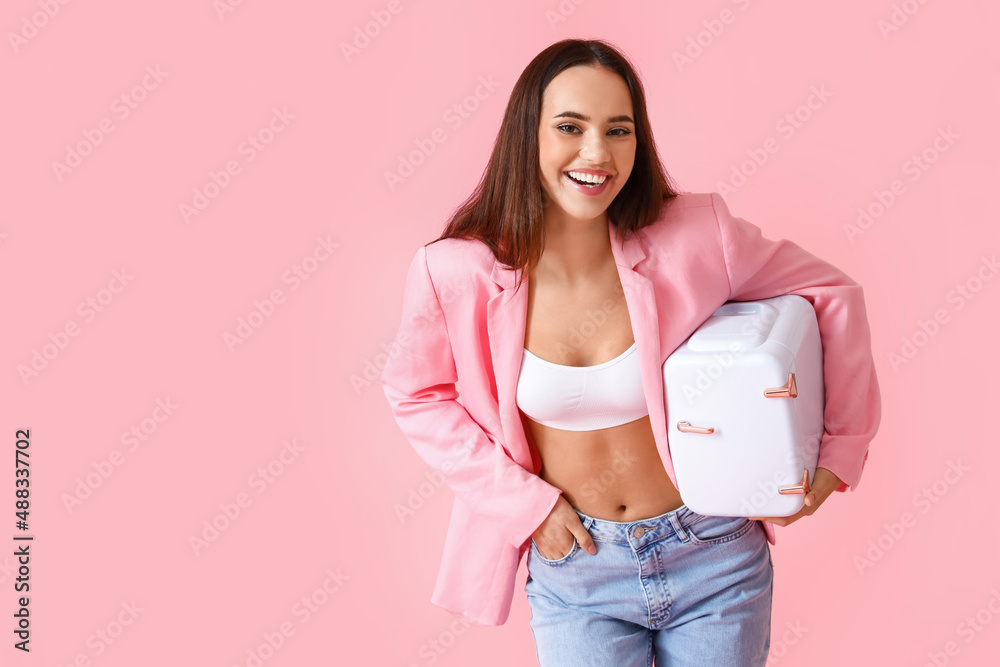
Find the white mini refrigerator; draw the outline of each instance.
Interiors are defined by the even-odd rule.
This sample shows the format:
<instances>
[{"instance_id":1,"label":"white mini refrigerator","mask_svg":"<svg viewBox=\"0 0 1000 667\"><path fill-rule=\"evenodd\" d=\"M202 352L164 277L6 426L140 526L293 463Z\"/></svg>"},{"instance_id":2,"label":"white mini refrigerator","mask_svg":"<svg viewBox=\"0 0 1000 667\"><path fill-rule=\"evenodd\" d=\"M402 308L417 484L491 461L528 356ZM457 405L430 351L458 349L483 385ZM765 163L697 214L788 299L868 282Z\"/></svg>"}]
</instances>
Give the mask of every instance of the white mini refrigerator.
<instances>
[{"instance_id":1,"label":"white mini refrigerator","mask_svg":"<svg viewBox=\"0 0 1000 667\"><path fill-rule=\"evenodd\" d=\"M701 514L728 516L789 516L801 510L815 472L824 425L824 398L822 346L815 313L809 301L799 295L782 295L765 300L724 303L663 364L669 446L681 498L690 509Z\"/></svg>"}]
</instances>

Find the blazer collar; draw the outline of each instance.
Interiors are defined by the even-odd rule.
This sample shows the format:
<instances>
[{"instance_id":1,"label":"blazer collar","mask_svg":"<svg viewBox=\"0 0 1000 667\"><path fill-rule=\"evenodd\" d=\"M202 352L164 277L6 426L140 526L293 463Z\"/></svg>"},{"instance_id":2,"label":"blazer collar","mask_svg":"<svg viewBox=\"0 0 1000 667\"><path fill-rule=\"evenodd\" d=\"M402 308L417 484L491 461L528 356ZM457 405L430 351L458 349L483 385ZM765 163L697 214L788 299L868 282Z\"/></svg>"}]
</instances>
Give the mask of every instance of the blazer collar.
<instances>
[{"instance_id":1,"label":"blazer collar","mask_svg":"<svg viewBox=\"0 0 1000 667\"><path fill-rule=\"evenodd\" d=\"M513 459L537 474L542 466L529 445L516 402L516 388L523 356L527 308L527 279L515 293L514 286L521 273L494 259L491 278L503 289L487 301L487 330L495 375L501 426L506 440L504 444ZM628 309L641 367L642 382L655 438L665 461L670 461L666 440L663 387L660 366L661 334L658 321L652 280L633 268L646 256L641 233L634 234L626 241L622 241L615 226L609 219L609 237ZM668 466L668 473L673 480L672 470Z\"/></svg>"}]
</instances>

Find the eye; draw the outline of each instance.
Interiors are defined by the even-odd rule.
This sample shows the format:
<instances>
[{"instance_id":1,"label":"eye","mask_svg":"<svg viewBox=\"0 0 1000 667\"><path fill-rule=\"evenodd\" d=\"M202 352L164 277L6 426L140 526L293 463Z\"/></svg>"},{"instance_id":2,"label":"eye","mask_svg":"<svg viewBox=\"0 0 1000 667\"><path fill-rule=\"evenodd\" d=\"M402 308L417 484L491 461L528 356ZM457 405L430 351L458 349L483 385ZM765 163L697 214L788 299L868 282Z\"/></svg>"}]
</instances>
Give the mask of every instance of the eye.
<instances>
[{"instance_id":1,"label":"eye","mask_svg":"<svg viewBox=\"0 0 1000 667\"><path fill-rule=\"evenodd\" d=\"M609 133L617 137L626 136L633 133L626 128L620 127L612 129ZM570 130L577 130L576 126L568 123L565 123L555 127L565 134L570 134L574 132L562 128L570 128Z\"/></svg>"}]
</instances>

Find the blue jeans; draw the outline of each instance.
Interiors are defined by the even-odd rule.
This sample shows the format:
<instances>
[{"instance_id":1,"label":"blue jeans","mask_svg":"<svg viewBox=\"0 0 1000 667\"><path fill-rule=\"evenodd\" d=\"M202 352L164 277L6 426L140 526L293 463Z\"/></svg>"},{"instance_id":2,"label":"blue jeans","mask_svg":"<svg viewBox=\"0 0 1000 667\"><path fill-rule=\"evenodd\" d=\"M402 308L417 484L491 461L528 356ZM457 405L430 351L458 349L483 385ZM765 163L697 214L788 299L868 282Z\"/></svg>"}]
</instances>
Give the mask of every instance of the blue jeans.
<instances>
[{"instance_id":1,"label":"blue jeans","mask_svg":"<svg viewBox=\"0 0 1000 667\"><path fill-rule=\"evenodd\" d=\"M769 651L773 577L769 545L761 522L743 517L708 516L696 513L685 505L658 516L625 523L595 518L577 510L578 517L597 545L595 556L584 551L576 540L567 555L555 560L544 559L532 539L527 562L528 576L525 588L531 612L530 622L540 667L651 667L654 663L659 667L754 667L764 665Z\"/></svg>"}]
</instances>

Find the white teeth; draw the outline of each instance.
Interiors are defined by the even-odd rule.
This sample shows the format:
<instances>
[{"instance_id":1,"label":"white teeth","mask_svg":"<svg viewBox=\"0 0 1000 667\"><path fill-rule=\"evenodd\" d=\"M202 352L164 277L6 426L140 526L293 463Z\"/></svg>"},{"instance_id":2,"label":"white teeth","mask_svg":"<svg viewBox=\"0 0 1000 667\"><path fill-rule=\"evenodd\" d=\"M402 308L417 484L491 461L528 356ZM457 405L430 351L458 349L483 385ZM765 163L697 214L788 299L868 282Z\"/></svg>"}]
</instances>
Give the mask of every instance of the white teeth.
<instances>
[{"instance_id":1,"label":"white teeth","mask_svg":"<svg viewBox=\"0 0 1000 667\"><path fill-rule=\"evenodd\" d=\"M600 176L571 171L567 172L571 177L577 180L596 185L602 184L607 178L607 176Z\"/></svg>"}]
</instances>

